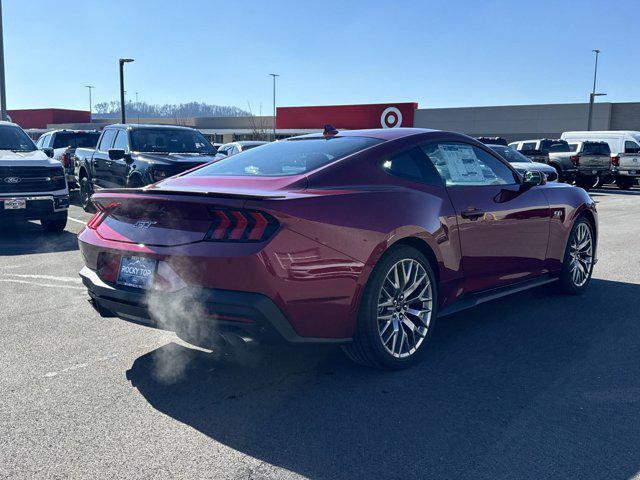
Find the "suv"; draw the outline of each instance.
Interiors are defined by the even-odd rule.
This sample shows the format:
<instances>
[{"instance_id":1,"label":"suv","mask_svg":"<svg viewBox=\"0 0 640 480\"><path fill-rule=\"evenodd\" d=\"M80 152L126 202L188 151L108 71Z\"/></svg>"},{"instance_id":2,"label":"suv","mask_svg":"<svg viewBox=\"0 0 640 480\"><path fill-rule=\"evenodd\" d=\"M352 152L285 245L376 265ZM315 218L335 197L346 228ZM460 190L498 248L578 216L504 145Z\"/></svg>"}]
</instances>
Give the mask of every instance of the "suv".
<instances>
[{"instance_id":1,"label":"suv","mask_svg":"<svg viewBox=\"0 0 640 480\"><path fill-rule=\"evenodd\" d=\"M218 147L216 155L216 159L220 160L219 159L234 155L243 151L263 145L269 143L264 141L238 141L224 144Z\"/></svg>"},{"instance_id":2,"label":"suv","mask_svg":"<svg viewBox=\"0 0 640 480\"><path fill-rule=\"evenodd\" d=\"M75 151L74 160L80 192L81 204L86 211L92 211L90 198L94 190L104 188L137 188L160 181L214 160L216 152L213 146L199 131L189 127L161 125L118 124L105 127L95 148L79 148Z\"/></svg>"},{"instance_id":3,"label":"suv","mask_svg":"<svg viewBox=\"0 0 640 480\"><path fill-rule=\"evenodd\" d=\"M74 173L73 156L77 148L94 148L100 135L99 130L57 130L43 134L36 142L37 147L41 149L50 148L54 150L53 158L60 161L65 171L66 177L70 188L78 188Z\"/></svg>"},{"instance_id":4,"label":"suv","mask_svg":"<svg viewBox=\"0 0 640 480\"><path fill-rule=\"evenodd\" d=\"M66 225L69 202L69 192L63 169L59 161L52 159L53 150L46 147L46 153L39 150L28 135L17 125L3 120L0 124L0 220L40 220L42 227L48 231L63 231Z\"/></svg>"}]
</instances>

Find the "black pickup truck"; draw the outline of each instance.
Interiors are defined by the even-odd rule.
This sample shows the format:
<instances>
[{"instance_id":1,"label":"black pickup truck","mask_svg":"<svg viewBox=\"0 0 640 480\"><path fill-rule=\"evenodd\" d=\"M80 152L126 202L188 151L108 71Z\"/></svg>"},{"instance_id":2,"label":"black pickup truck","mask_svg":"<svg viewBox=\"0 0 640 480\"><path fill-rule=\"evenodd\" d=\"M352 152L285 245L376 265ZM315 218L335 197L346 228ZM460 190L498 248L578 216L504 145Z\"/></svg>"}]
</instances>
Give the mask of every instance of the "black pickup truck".
<instances>
[{"instance_id":1,"label":"black pickup truck","mask_svg":"<svg viewBox=\"0 0 640 480\"><path fill-rule=\"evenodd\" d=\"M213 160L217 150L201 133L194 129L186 127L161 125L117 124L105 127L95 149L78 148L75 152L74 162L76 167L76 176L80 189L80 199L83 207L87 212L92 210L90 198L94 190L102 188L137 188L162 180Z\"/></svg>"}]
</instances>

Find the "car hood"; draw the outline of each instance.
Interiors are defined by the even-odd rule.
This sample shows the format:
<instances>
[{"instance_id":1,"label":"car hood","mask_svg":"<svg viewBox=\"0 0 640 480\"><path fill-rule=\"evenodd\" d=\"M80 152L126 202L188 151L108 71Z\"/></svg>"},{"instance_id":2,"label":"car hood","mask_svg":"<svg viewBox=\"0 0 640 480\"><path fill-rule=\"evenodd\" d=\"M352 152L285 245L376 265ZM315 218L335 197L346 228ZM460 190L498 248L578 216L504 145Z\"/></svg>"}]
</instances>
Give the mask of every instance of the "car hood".
<instances>
[{"instance_id":1,"label":"car hood","mask_svg":"<svg viewBox=\"0 0 640 480\"><path fill-rule=\"evenodd\" d=\"M523 172L528 170L531 171L538 171L546 173L554 173L557 171L549 165L538 162L514 162L510 164L519 172Z\"/></svg>"},{"instance_id":2,"label":"car hood","mask_svg":"<svg viewBox=\"0 0 640 480\"><path fill-rule=\"evenodd\" d=\"M7 167L18 167L31 166L50 167L61 166L61 163L57 160L51 159L43 152L39 150L28 152L15 152L8 150L0 150L0 166Z\"/></svg>"},{"instance_id":3,"label":"car hood","mask_svg":"<svg viewBox=\"0 0 640 480\"><path fill-rule=\"evenodd\" d=\"M194 163L206 163L214 160L215 154L207 155L203 155L192 153L170 153L166 154L152 153L137 153L136 156L141 159L154 163L164 164L187 163L191 164Z\"/></svg>"}]
</instances>

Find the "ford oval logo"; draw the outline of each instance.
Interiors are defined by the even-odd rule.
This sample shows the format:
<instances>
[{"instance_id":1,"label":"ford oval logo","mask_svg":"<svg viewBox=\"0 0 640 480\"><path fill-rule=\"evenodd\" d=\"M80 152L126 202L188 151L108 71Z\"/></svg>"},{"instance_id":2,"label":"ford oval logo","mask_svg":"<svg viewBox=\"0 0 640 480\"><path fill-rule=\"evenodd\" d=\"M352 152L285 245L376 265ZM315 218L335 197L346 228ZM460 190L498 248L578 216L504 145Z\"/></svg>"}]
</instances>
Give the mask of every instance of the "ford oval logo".
<instances>
[{"instance_id":1,"label":"ford oval logo","mask_svg":"<svg viewBox=\"0 0 640 480\"><path fill-rule=\"evenodd\" d=\"M19 177L6 177L5 179L4 177L4 182L10 184L15 184L20 183L22 179Z\"/></svg>"}]
</instances>

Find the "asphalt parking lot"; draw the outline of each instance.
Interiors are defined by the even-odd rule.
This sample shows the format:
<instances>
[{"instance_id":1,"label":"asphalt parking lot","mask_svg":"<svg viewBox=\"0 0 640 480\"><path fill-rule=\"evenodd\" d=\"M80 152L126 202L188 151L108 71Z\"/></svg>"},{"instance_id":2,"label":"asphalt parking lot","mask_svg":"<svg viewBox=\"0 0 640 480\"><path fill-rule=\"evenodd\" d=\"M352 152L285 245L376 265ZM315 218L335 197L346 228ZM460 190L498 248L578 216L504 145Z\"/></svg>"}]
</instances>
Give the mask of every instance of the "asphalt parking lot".
<instances>
[{"instance_id":1,"label":"asphalt parking lot","mask_svg":"<svg viewBox=\"0 0 640 480\"><path fill-rule=\"evenodd\" d=\"M335 348L260 349L238 355L218 355L189 347L173 335L111 319L101 319L91 308L77 274L82 264L75 236L90 216L73 206L66 232L47 235L34 223L0 235L0 477L117 478L177 477L208 478L582 478L640 478L640 247L640 189L592 191L600 213L599 261L588 293L577 298L555 295L552 285L500 300L442 320L437 326L425 363L404 372L386 373L355 367Z\"/></svg>"}]
</instances>

